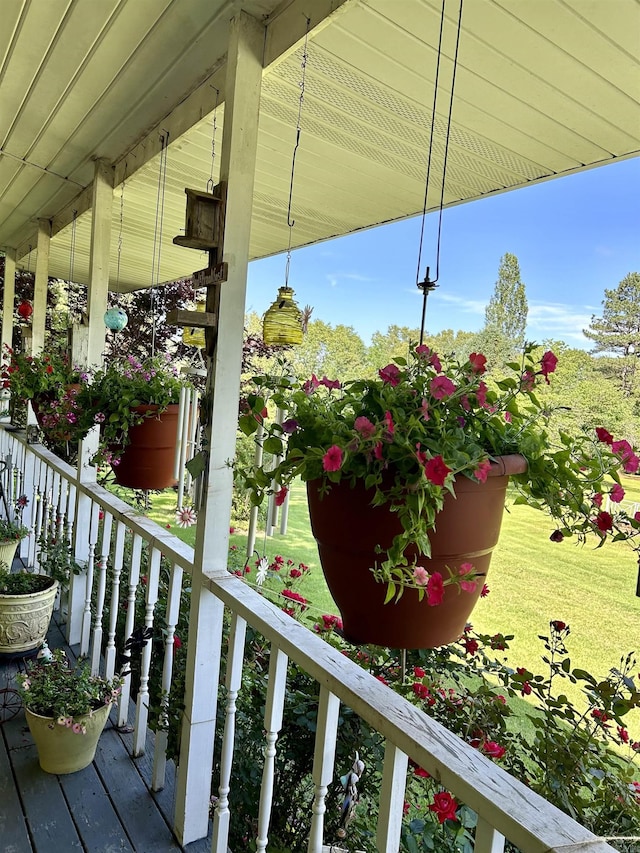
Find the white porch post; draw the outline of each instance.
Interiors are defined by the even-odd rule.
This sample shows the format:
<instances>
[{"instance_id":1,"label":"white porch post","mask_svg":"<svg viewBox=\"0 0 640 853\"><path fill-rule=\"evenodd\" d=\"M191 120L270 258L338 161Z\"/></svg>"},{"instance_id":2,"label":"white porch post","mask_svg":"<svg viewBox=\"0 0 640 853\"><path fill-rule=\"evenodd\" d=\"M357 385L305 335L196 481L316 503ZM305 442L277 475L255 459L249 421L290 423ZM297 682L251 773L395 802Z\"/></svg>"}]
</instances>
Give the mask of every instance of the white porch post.
<instances>
[{"instance_id":1,"label":"white porch post","mask_svg":"<svg viewBox=\"0 0 640 853\"><path fill-rule=\"evenodd\" d=\"M85 328L74 328L73 356L75 360L86 354L86 365L93 366L102 366L105 338L105 328L103 319L107 306L113 197L113 169L103 159L95 162L92 198L92 218L89 268L88 305L89 326ZM67 639L70 644L80 643L87 578L84 574L71 577L69 596L69 616L67 624ZM89 534L91 519L91 499L78 491L75 519L74 548L75 559L81 564L89 559ZM78 482L93 483L96 479L95 468L87 464L97 449L100 429L96 427L80 442L76 475Z\"/></svg>"},{"instance_id":2,"label":"white porch post","mask_svg":"<svg viewBox=\"0 0 640 853\"><path fill-rule=\"evenodd\" d=\"M2 334L0 345L0 351L3 358L5 352L4 345L12 346L13 328L13 318L15 295L16 250L7 250L5 254L5 263L3 305Z\"/></svg>"},{"instance_id":3,"label":"white porch post","mask_svg":"<svg viewBox=\"0 0 640 853\"><path fill-rule=\"evenodd\" d=\"M246 285L262 71L264 28L244 12L240 12L231 24L225 87L225 112L221 164L221 180L228 182L224 246L224 259L229 263L228 281L222 285L216 351L208 366L208 388L214 391L211 412L207 429L210 451L198 521L192 587L185 703L176 796L175 830L182 845L207 835L222 624L222 605L204 585L206 574L226 574L233 477L227 462L234 457L241 364Z\"/></svg>"},{"instance_id":4,"label":"white porch post","mask_svg":"<svg viewBox=\"0 0 640 853\"><path fill-rule=\"evenodd\" d=\"M37 245L37 256L35 274L34 297L32 321L32 355L39 355L44 347L49 261L51 225L50 221L41 218L38 222Z\"/></svg>"}]
</instances>

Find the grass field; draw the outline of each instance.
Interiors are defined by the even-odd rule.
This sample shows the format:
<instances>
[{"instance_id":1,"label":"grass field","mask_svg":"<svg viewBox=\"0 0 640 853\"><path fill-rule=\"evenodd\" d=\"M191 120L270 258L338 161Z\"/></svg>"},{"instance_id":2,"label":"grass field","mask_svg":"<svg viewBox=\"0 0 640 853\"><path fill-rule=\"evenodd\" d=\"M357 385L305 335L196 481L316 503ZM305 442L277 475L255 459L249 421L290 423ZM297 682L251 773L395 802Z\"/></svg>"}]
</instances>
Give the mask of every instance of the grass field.
<instances>
[{"instance_id":1,"label":"grass field","mask_svg":"<svg viewBox=\"0 0 640 853\"><path fill-rule=\"evenodd\" d=\"M570 539L558 544L548 540L553 528L545 514L517 505L505 514L499 545L494 553L488 580L490 595L480 601L472 616L473 626L482 633L516 635L508 652L501 653L512 667L524 666L536 673L544 673L541 655L545 651L537 635L547 633L550 620L562 620L572 628L568 643L572 664L586 669L596 676L603 676L629 652L638 650L640 625L640 599L635 596L637 569L634 551L622 543L607 544L604 548L574 544ZM315 543L310 532L305 490L300 483L291 492L288 530L285 536L277 535L266 540L263 534L257 538L256 549L272 558L276 554L306 563L312 568L300 590L312 603L318 614L336 612L319 565ZM181 530L174 523L175 496L171 491L157 497L150 515L163 524L170 523L172 531L192 545L195 539L195 528ZM640 480L628 477L624 484L628 499L640 501ZM241 532L231 535L231 542L244 552L247 539ZM636 738L640 740L640 712L629 720ZM575 701L578 693L567 684L567 691Z\"/></svg>"}]
</instances>

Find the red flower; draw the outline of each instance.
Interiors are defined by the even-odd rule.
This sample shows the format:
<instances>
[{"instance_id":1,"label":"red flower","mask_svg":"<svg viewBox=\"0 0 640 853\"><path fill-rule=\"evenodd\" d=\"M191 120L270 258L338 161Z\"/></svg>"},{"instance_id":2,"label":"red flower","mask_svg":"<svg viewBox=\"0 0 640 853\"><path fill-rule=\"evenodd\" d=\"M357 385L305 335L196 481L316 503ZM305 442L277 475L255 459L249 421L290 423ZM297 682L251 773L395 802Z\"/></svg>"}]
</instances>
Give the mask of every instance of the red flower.
<instances>
[{"instance_id":1,"label":"red flower","mask_svg":"<svg viewBox=\"0 0 640 853\"><path fill-rule=\"evenodd\" d=\"M558 360L552 351L546 351L541 360L541 369L539 373L544 376L545 380L549 384L548 374L554 372L556 368Z\"/></svg>"},{"instance_id":2,"label":"red flower","mask_svg":"<svg viewBox=\"0 0 640 853\"><path fill-rule=\"evenodd\" d=\"M506 748L494 741L485 741L481 747L481 751L486 755L490 757L500 759L506 754Z\"/></svg>"},{"instance_id":3,"label":"red flower","mask_svg":"<svg viewBox=\"0 0 640 853\"><path fill-rule=\"evenodd\" d=\"M387 410L384 416L388 435L390 436L394 434L395 429L392 417L391 412Z\"/></svg>"},{"instance_id":4,"label":"red flower","mask_svg":"<svg viewBox=\"0 0 640 853\"><path fill-rule=\"evenodd\" d=\"M527 681L525 681L522 686L522 691L521 691L523 695L530 695L532 691L531 684Z\"/></svg>"},{"instance_id":5,"label":"red flower","mask_svg":"<svg viewBox=\"0 0 640 853\"><path fill-rule=\"evenodd\" d=\"M564 631L567 627L566 623L559 620L555 620L550 623L553 629L558 632Z\"/></svg>"},{"instance_id":6,"label":"red flower","mask_svg":"<svg viewBox=\"0 0 640 853\"><path fill-rule=\"evenodd\" d=\"M429 481L435 485L443 486L447 476L452 471L445 463L441 455L438 455L428 460L425 466L425 475Z\"/></svg>"},{"instance_id":7,"label":"red flower","mask_svg":"<svg viewBox=\"0 0 640 853\"><path fill-rule=\"evenodd\" d=\"M438 400L441 400L452 395L455 391L456 387L452 381L446 376L438 376L430 381L430 392L433 397Z\"/></svg>"},{"instance_id":8,"label":"red flower","mask_svg":"<svg viewBox=\"0 0 640 853\"><path fill-rule=\"evenodd\" d=\"M379 377L386 383L393 387L399 384L401 377L400 371L398 367L391 363L378 371Z\"/></svg>"},{"instance_id":9,"label":"red flower","mask_svg":"<svg viewBox=\"0 0 640 853\"><path fill-rule=\"evenodd\" d=\"M490 590L487 584L484 584L482 589L480 595L481 598L487 597L490 592Z\"/></svg>"},{"instance_id":10,"label":"red flower","mask_svg":"<svg viewBox=\"0 0 640 853\"><path fill-rule=\"evenodd\" d=\"M323 457L323 467L325 471L330 472L337 471L341 468L343 459L343 453L340 447L336 445L332 445L328 450Z\"/></svg>"},{"instance_id":11,"label":"red flower","mask_svg":"<svg viewBox=\"0 0 640 853\"><path fill-rule=\"evenodd\" d=\"M433 803L429 806L429 810L435 812L440 824L443 824L447 819L456 820L457 801L447 791L435 794Z\"/></svg>"},{"instance_id":12,"label":"red flower","mask_svg":"<svg viewBox=\"0 0 640 853\"><path fill-rule=\"evenodd\" d=\"M286 499L289 490L285 487L281 487L281 489L276 493L275 498L275 502L276 506L282 506Z\"/></svg>"},{"instance_id":13,"label":"red flower","mask_svg":"<svg viewBox=\"0 0 640 853\"><path fill-rule=\"evenodd\" d=\"M427 601L429 606L436 606L442 603L444 595L444 585L442 575L437 572L433 572L430 576L427 585Z\"/></svg>"},{"instance_id":14,"label":"red flower","mask_svg":"<svg viewBox=\"0 0 640 853\"><path fill-rule=\"evenodd\" d=\"M173 648L174 654L176 650L181 648L183 644L180 638L177 634L174 634L174 639Z\"/></svg>"},{"instance_id":15,"label":"red flower","mask_svg":"<svg viewBox=\"0 0 640 853\"><path fill-rule=\"evenodd\" d=\"M629 734L627 729L623 727L618 726L617 729L618 735L621 741L625 744L629 742Z\"/></svg>"},{"instance_id":16,"label":"red flower","mask_svg":"<svg viewBox=\"0 0 640 853\"><path fill-rule=\"evenodd\" d=\"M374 424L365 416L360 416L354 420L354 429L360 433L363 438L370 438L374 434L376 429Z\"/></svg>"},{"instance_id":17,"label":"red flower","mask_svg":"<svg viewBox=\"0 0 640 853\"><path fill-rule=\"evenodd\" d=\"M469 362L474 373L479 374L483 374L486 370L486 365L487 359L483 354L477 353L471 353L469 357Z\"/></svg>"},{"instance_id":18,"label":"red flower","mask_svg":"<svg viewBox=\"0 0 640 853\"><path fill-rule=\"evenodd\" d=\"M550 536L550 541L555 542L562 542L564 538L563 532L558 529L556 529Z\"/></svg>"},{"instance_id":19,"label":"red flower","mask_svg":"<svg viewBox=\"0 0 640 853\"><path fill-rule=\"evenodd\" d=\"M414 666L413 672L415 677L418 678L424 678L426 673L425 672L423 668L418 666Z\"/></svg>"},{"instance_id":20,"label":"red flower","mask_svg":"<svg viewBox=\"0 0 640 853\"><path fill-rule=\"evenodd\" d=\"M478 467L474 470L473 475L478 481L483 483L486 482L489 472L491 468L491 463L487 460L479 463Z\"/></svg>"},{"instance_id":21,"label":"red flower","mask_svg":"<svg viewBox=\"0 0 640 853\"><path fill-rule=\"evenodd\" d=\"M414 775L419 777L422 778L430 778L430 774L420 766L416 766L414 769Z\"/></svg>"},{"instance_id":22,"label":"red flower","mask_svg":"<svg viewBox=\"0 0 640 853\"><path fill-rule=\"evenodd\" d=\"M422 699L426 699L429 695L429 690L426 685L425 685L420 682L415 682L412 686L413 691L416 696Z\"/></svg>"},{"instance_id":23,"label":"red flower","mask_svg":"<svg viewBox=\"0 0 640 853\"><path fill-rule=\"evenodd\" d=\"M605 428L601 427L597 427L595 431L599 441L603 442L607 444L611 445L613 441L613 437Z\"/></svg>"},{"instance_id":24,"label":"red flower","mask_svg":"<svg viewBox=\"0 0 640 853\"><path fill-rule=\"evenodd\" d=\"M624 489L621 485L616 483L612 488L610 494L610 500L615 503L619 503L624 499L625 493Z\"/></svg>"},{"instance_id":25,"label":"red flower","mask_svg":"<svg viewBox=\"0 0 640 853\"><path fill-rule=\"evenodd\" d=\"M612 530L613 526L613 519L610 513L605 511L601 511L596 518L596 525L600 531L605 532Z\"/></svg>"},{"instance_id":26,"label":"red flower","mask_svg":"<svg viewBox=\"0 0 640 853\"><path fill-rule=\"evenodd\" d=\"M479 646L478 642L474 639L464 639L463 643L466 653L472 655L478 650Z\"/></svg>"}]
</instances>

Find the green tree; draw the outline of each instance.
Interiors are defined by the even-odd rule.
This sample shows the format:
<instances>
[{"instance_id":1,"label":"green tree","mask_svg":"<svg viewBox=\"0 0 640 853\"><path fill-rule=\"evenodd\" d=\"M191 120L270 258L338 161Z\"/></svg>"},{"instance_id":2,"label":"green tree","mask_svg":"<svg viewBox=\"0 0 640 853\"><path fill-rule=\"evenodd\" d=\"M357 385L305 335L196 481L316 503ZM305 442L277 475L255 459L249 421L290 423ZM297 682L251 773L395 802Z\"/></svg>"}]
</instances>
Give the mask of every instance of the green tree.
<instances>
[{"instance_id":1,"label":"green tree","mask_svg":"<svg viewBox=\"0 0 640 853\"><path fill-rule=\"evenodd\" d=\"M345 380L362 376L365 368L365 357L366 349L364 343L353 327L340 324L334 327L330 324L320 320L311 320L308 324L307 331L300 346L291 348L289 356L293 374L302 377L315 374L320 378L325 375L331 379Z\"/></svg>"},{"instance_id":2,"label":"green tree","mask_svg":"<svg viewBox=\"0 0 640 853\"><path fill-rule=\"evenodd\" d=\"M484 326L477 338L478 348L488 357L490 365L497 367L510 360L517 351L521 350L525 340L525 333L528 311L525 286L522 282L517 256L506 252L501 259L494 291L486 308Z\"/></svg>"},{"instance_id":3,"label":"green tree","mask_svg":"<svg viewBox=\"0 0 640 853\"><path fill-rule=\"evenodd\" d=\"M602 303L603 312L601 317L592 316L590 327L583 331L585 336L596 343L592 353L602 353L616 357L602 359L600 363L602 373L613 381L626 397L638 392L637 359L640 355L640 272L628 273L615 289L605 289L605 297Z\"/></svg>"}]
</instances>

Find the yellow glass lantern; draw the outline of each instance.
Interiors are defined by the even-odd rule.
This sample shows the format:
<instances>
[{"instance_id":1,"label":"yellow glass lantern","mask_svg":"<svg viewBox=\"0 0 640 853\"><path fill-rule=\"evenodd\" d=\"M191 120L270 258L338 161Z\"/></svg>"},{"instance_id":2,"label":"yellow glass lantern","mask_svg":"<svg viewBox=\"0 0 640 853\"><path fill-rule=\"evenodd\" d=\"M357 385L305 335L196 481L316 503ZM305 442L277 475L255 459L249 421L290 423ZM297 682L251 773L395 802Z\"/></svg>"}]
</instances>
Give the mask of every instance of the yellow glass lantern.
<instances>
[{"instance_id":1,"label":"yellow glass lantern","mask_svg":"<svg viewBox=\"0 0 640 853\"><path fill-rule=\"evenodd\" d=\"M277 298L267 310L263 318L263 340L266 345L298 345L302 343L303 336L302 321L302 313L293 299L294 290L285 286L279 288Z\"/></svg>"},{"instance_id":2,"label":"yellow glass lantern","mask_svg":"<svg viewBox=\"0 0 640 853\"><path fill-rule=\"evenodd\" d=\"M201 348L205 348L205 329L197 327L185 327L183 330L183 343L188 346L193 346ZM197 302L195 310L199 313L205 313L206 304L204 300Z\"/></svg>"}]
</instances>

